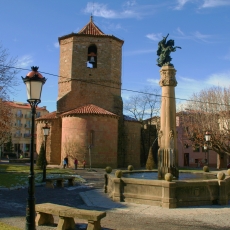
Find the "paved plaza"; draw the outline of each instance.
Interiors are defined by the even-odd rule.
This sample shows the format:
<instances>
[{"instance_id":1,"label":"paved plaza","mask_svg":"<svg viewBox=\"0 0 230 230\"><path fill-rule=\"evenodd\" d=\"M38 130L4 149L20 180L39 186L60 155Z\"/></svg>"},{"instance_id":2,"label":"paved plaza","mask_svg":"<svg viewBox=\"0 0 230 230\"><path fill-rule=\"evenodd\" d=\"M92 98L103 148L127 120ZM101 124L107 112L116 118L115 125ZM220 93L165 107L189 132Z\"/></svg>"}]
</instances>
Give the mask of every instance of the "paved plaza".
<instances>
[{"instance_id":1,"label":"paved plaza","mask_svg":"<svg viewBox=\"0 0 230 230\"><path fill-rule=\"evenodd\" d=\"M161 229L170 229L174 230L189 229L217 229L230 229L230 205L224 206L215 205L210 206L170 209L166 209L159 207L146 205L130 204L122 202L114 202L103 193L103 186L104 170L100 169L96 169L96 171L90 172L81 169L77 170L72 170L86 180L84 182L73 187L55 188L53 189L47 188L43 185L37 186L35 191L36 203L41 203L48 202L75 207L84 209L101 210L106 211L107 216L101 220L102 230L139 230L144 229L148 230ZM11 190L0 190L0 221L4 222L23 229L25 225L25 213L27 194L27 189L13 189ZM86 221L76 219L76 229L83 230L87 228ZM53 230L57 227L56 226L41 226L37 227L37 230ZM55 216L55 223L56 225L59 219Z\"/></svg>"}]
</instances>

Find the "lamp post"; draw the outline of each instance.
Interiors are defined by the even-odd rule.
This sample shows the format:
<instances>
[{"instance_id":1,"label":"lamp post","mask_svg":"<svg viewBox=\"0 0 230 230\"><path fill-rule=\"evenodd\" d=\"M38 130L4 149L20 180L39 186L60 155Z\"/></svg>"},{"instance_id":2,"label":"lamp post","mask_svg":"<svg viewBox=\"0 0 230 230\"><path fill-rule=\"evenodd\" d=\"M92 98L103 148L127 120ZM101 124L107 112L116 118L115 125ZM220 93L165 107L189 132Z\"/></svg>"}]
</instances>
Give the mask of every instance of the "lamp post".
<instances>
[{"instance_id":1,"label":"lamp post","mask_svg":"<svg viewBox=\"0 0 230 230\"><path fill-rule=\"evenodd\" d=\"M44 160L43 165L43 180L41 181L45 182L46 178L46 168L47 162L46 158L46 148L47 138L49 134L50 128L49 126L48 128L48 124L46 121L46 124L43 128L43 133L45 140L44 151L45 149L44 153L45 152Z\"/></svg>"},{"instance_id":2,"label":"lamp post","mask_svg":"<svg viewBox=\"0 0 230 230\"><path fill-rule=\"evenodd\" d=\"M90 167L88 171L92 171L91 166L91 151L92 145L90 144L88 145L89 153L89 163Z\"/></svg>"},{"instance_id":3,"label":"lamp post","mask_svg":"<svg viewBox=\"0 0 230 230\"><path fill-rule=\"evenodd\" d=\"M22 78L26 86L27 92L27 96L28 100L27 100L31 107L31 117L32 121L31 128L31 132L30 153L30 173L28 177L28 196L26 210L26 224L25 229L28 230L35 230L35 200L34 193L35 189L34 174L34 133L35 119L36 109L37 105L41 102L40 97L41 97L42 87L46 80L38 71L38 67L32 65L31 69L32 71L28 73L26 77Z\"/></svg>"},{"instance_id":4,"label":"lamp post","mask_svg":"<svg viewBox=\"0 0 230 230\"><path fill-rule=\"evenodd\" d=\"M205 139L207 144L204 145L204 149L208 150L207 151L207 164L209 167L209 149L211 137L211 134L208 132L206 132L205 135Z\"/></svg>"}]
</instances>

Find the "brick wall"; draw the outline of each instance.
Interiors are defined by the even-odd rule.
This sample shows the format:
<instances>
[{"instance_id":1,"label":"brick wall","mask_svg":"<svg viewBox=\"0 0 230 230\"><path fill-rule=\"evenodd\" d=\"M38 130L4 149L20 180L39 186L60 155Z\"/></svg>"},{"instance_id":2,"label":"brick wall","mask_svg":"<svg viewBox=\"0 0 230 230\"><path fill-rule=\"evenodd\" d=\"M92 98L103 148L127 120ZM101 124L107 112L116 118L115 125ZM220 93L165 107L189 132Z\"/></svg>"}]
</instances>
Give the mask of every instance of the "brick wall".
<instances>
[{"instance_id":1,"label":"brick wall","mask_svg":"<svg viewBox=\"0 0 230 230\"><path fill-rule=\"evenodd\" d=\"M115 118L109 116L87 115L82 115L76 116L63 117L62 124L62 160L67 154L69 160L70 166L73 166L75 156L78 159L80 166L85 158L87 167L89 167L89 153L90 133L93 132L93 145L91 149L91 167L105 167L109 165L114 168L117 167L117 154L118 120Z\"/></svg>"},{"instance_id":2,"label":"brick wall","mask_svg":"<svg viewBox=\"0 0 230 230\"><path fill-rule=\"evenodd\" d=\"M73 34L73 37L67 38L60 41L60 68L59 73L62 77L59 78L59 85L57 106L57 110L60 112L70 110L89 103L94 104L109 111L119 114L122 114L123 105L121 97L121 67L122 43L110 37L78 36ZM87 68L86 62L87 60L88 46L94 43L97 47L97 68Z\"/></svg>"}]
</instances>

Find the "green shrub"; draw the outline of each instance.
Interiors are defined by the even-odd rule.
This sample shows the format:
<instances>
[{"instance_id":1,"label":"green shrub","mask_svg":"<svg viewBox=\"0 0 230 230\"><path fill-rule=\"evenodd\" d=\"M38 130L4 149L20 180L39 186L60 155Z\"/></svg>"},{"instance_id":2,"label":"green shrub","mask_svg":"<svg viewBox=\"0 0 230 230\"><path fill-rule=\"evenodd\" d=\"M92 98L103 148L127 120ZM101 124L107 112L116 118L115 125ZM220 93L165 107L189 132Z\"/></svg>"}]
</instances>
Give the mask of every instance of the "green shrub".
<instances>
[{"instance_id":1,"label":"green shrub","mask_svg":"<svg viewBox=\"0 0 230 230\"><path fill-rule=\"evenodd\" d=\"M45 157L45 151L44 144L42 143L39 154L36 161L36 165L41 169L43 168L43 166L45 159L46 155Z\"/></svg>"}]
</instances>

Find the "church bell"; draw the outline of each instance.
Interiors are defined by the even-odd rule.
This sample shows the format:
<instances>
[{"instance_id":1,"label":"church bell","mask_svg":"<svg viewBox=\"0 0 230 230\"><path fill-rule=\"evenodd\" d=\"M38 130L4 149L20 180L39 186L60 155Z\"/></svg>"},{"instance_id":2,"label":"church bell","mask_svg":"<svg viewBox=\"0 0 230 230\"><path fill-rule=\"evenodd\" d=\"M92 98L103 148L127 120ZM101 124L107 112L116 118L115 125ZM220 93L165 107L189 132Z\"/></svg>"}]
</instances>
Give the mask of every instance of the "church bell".
<instances>
[{"instance_id":1,"label":"church bell","mask_svg":"<svg viewBox=\"0 0 230 230\"><path fill-rule=\"evenodd\" d=\"M92 63L92 65L95 61L94 57L92 56L91 55L89 62L90 63Z\"/></svg>"}]
</instances>

